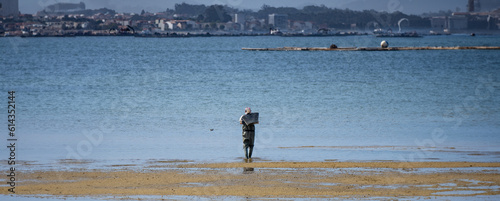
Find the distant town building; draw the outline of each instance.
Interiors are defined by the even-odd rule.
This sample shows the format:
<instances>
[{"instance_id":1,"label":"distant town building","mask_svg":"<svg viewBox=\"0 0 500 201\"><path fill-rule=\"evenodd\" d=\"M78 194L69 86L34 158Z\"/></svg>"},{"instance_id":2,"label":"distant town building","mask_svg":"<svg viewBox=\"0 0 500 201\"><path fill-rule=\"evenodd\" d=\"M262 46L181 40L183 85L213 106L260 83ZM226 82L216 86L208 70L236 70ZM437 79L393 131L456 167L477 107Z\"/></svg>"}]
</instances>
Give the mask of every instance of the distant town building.
<instances>
[{"instance_id":1,"label":"distant town building","mask_svg":"<svg viewBox=\"0 0 500 201\"><path fill-rule=\"evenodd\" d=\"M236 13L234 17L234 22L237 23L241 24L245 24L246 20L246 16L247 15L243 14Z\"/></svg>"},{"instance_id":2,"label":"distant town building","mask_svg":"<svg viewBox=\"0 0 500 201\"><path fill-rule=\"evenodd\" d=\"M475 12L476 7L478 7L475 5L480 3L476 0L468 0L467 9L468 12Z\"/></svg>"},{"instance_id":3,"label":"distant town building","mask_svg":"<svg viewBox=\"0 0 500 201\"><path fill-rule=\"evenodd\" d=\"M448 18L448 24L449 28L451 31L456 30L464 30L468 28L468 20L466 16L462 15L453 15Z\"/></svg>"},{"instance_id":4,"label":"distant town building","mask_svg":"<svg viewBox=\"0 0 500 201\"><path fill-rule=\"evenodd\" d=\"M129 23L132 21L128 20L116 20L116 23L121 25L124 26L128 26L132 23Z\"/></svg>"},{"instance_id":5,"label":"distant town building","mask_svg":"<svg viewBox=\"0 0 500 201\"><path fill-rule=\"evenodd\" d=\"M445 30L453 32L462 32L466 30L500 30L500 0L468 0L467 8L467 12L456 12L452 13L452 16L442 16L434 17L430 18L431 25L432 31L440 31Z\"/></svg>"},{"instance_id":6,"label":"distant town building","mask_svg":"<svg viewBox=\"0 0 500 201\"><path fill-rule=\"evenodd\" d=\"M160 30L162 31L175 30L188 30L197 29L199 28L198 24L194 21L190 20L172 20L160 19L155 22Z\"/></svg>"},{"instance_id":7,"label":"distant town building","mask_svg":"<svg viewBox=\"0 0 500 201\"><path fill-rule=\"evenodd\" d=\"M313 29L313 25L312 22L294 21L295 22L291 23L290 28L293 30L300 30L298 31L305 30L309 30Z\"/></svg>"},{"instance_id":8,"label":"distant town building","mask_svg":"<svg viewBox=\"0 0 500 201\"><path fill-rule=\"evenodd\" d=\"M278 29L287 29L288 27L288 15L284 14L270 14L269 17L269 25L273 26L273 28Z\"/></svg>"},{"instance_id":9,"label":"distant town building","mask_svg":"<svg viewBox=\"0 0 500 201\"><path fill-rule=\"evenodd\" d=\"M82 11L86 9L85 4L82 2L76 4L72 3L58 3L51 5L47 6L44 10L45 12L50 13L69 13L73 12Z\"/></svg>"},{"instance_id":10,"label":"distant town building","mask_svg":"<svg viewBox=\"0 0 500 201\"><path fill-rule=\"evenodd\" d=\"M0 0L0 16L6 17L9 16L15 16L19 15L19 0Z\"/></svg>"},{"instance_id":11,"label":"distant town building","mask_svg":"<svg viewBox=\"0 0 500 201\"><path fill-rule=\"evenodd\" d=\"M448 28L448 18L445 16L440 16L438 17L433 17L429 20L431 20L431 26L433 30L436 30L441 31Z\"/></svg>"},{"instance_id":12,"label":"distant town building","mask_svg":"<svg viewBox=\"0 0 500 201\"><path fill-rule=\"evenodd\" d=\"M234 28L237 30L243 31L245 27L246 21L246 16L245 14L237 13L235 14L234 15L234 23L237 24L232 26L238 26L239 29Z\"/></svg>"}]
</instances>

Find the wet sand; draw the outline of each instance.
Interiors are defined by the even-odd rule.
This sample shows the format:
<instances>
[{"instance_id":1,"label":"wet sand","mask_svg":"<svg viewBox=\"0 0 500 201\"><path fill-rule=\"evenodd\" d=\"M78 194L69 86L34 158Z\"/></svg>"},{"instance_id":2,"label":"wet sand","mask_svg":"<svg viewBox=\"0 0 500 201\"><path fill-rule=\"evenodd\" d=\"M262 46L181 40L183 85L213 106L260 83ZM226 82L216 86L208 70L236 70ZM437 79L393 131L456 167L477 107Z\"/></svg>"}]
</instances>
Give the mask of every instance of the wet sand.
<instances>
[{"instance_id":1,"label":"wet sand","mask_svg":"<svg viewBox=\"0 0 500 201\"><path fill-rule=\"evenodd\" d=\"M200 163L186 162L166 163L161 160L145 168L131 169L125 166L121 169L110 169L62 171L50 170L19 171L17 179L21 182L16 187L16 195L36 195L71 196L79 197L84 196L97 197L108 196L165 195L210 196L231 196L257 198L332 198L385 197L396 198L425 196L464 196L464 191L466 196L489 195L500 195L500 163L452 162L250 162L228 163ZM7 187L2 185L0 192L8 194Z\"/></svg>"}]
</instances>

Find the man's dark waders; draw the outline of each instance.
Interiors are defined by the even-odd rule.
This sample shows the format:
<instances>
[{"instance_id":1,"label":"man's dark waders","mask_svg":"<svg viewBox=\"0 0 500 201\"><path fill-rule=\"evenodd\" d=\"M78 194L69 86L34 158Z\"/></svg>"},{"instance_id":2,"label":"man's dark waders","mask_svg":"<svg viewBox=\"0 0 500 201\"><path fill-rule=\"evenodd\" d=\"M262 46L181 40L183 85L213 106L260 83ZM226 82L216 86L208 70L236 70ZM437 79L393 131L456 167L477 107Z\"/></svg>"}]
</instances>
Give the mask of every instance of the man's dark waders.
<instances>
[{"instance_id":1,"label":"man's dark waders","mask_svg":"<svg viewBox=\"0 0 500 201\"><path fill-rule=\"evenodd\" d=\"M242 130L243 130L242 134L244 147L245 151L245 155L247 159L251 158L253 150L254 145L255 133L255 127L253 124L247 125L245 124L247 123L243 122Z\"/></svg>"}]
</instances>

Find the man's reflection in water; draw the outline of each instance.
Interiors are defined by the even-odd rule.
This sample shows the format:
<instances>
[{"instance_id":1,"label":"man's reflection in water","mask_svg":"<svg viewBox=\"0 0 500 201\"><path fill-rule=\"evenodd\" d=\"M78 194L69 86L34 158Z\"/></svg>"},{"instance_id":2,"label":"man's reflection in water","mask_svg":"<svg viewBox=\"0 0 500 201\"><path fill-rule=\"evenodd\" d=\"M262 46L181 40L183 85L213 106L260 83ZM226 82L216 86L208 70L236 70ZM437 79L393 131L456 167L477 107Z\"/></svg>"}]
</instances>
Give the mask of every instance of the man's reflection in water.
<instances>
[{"instance_id":1,"label":"man's reflection in water","mask_svg":"<svg viewBox=\"0 0 500 201\"><path fill-rule=\"evenodd\" d=\"M243 174L250 174L254 172L254 168L250 167L244 167L243 170ZM245 162L248 163L252 163L252 159L245 159Z\"/></svg>"}]
</instances>

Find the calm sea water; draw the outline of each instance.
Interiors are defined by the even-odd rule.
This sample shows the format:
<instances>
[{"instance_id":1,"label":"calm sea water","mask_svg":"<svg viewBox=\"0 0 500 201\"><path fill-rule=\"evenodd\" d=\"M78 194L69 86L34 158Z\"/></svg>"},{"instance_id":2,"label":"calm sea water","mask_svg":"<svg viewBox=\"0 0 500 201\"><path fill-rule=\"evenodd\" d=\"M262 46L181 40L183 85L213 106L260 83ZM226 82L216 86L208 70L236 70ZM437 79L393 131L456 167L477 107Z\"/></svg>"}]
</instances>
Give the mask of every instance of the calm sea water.
<instances>
[{"instance_id":1,"label":"calm sea water","mask_svg":"<svg viewBox=\"0 0 500 201\"><path fill-rule=\"evenodd\" d=\"M224 161L241 161L243 156L241 130L238 120L247 106L260 113L260 124L256 126L256 144L254 156L259 160L315 161L332 160L391 160L500 161L500 52L472 50L446 51L340 52L262 52L242 51L241 47L280 47L285 46L326 47L333 43L340 47L376 47L382 39L371 36L349 37L288 38L282 37L145 38L123 37L29 38L0 38L0 89L6 101L10 90L16 90L16 115L18 159L32 161L50 161L64 159L79 159L104 161L165 160ZM477 45L500 46L500 36L478 36L457 35L416 38L386 38L392 46L473 46ZM8 156L7 149L3 145L2 154ZM1 139L7 145L7 135Z\"/></svg>"}]
</instances>

